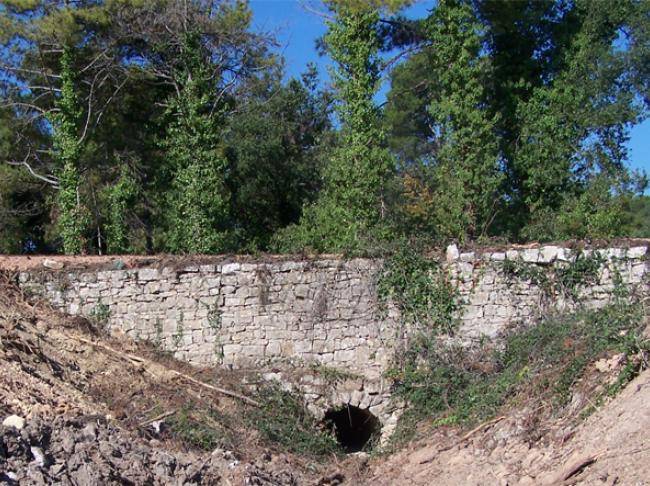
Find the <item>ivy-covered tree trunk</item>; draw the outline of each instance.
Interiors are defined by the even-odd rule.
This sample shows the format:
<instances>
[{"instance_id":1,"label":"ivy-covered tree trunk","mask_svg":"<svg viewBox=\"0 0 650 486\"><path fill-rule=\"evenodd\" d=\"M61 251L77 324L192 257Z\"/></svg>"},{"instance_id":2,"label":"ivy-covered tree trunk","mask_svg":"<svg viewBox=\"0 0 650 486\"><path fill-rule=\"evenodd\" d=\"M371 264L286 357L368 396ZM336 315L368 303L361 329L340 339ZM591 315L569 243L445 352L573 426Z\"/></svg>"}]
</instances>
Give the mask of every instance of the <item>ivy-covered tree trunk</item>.
<instances>
[{"instance_id":1,"label":"ivy-covered tree trunk","mask_svg":"<svg viewBox=\"0 0 650 486\"><path fill-rule=\"evenodd\" d=\"M435 148L432 158L434 164L431 183L433 189L429 214L431 230L442 239L473 239L485 234L499 202L498 192L502 177L499 168L499 155L496 132L497 117L488 113L484 86L486 78L486 60L481 58L481 46L480 27L474 13L468 4L454 0L441 0L429 20L429 35L433 47L431 51L431 63L437 74L437 89L428 108L436 139Z\"/></svg>"},{"instance_id":2,"label":"ivy-covered tree trunk","mask_svg":"<svg viewBox=\"0 0 650 486\"><path fill-rule=\"evenodd\" d=\"M360 244L362 236L378 230L385 211L385 191L394 169L394 161L386 147L383 133L380 127L380 112L372 100L379 87L380 78L379 41L377 30L379 15L376 9L364 4L350 6L345 2L329 4L336 14L336 19L328 23L329 29L325 39L329 53L338 66L332 70L338 104L336 108L340 123L340 138L324 172L324 187L316 204L305 207L299 224L277 234L275 249L293 251L309 248L319 251L337 252L357 249Z\"/></svg>"},{"instance_id":3,"label":"ivy-covered tree trunk","mask_svg":"<svg viewBox=\"0 0 650 486\"><path fill-rule=\"evenodd\" d=\"M78 132L81 112L74 83L73 48L67 44L63 50L60 62L61 72L61 93L57 103L58 110L51 119L53 147L52 154L56 163L59 185L56 200L56 205L58 212L58 223L63 244L64 253L69 255L80 254L84 249L84 232L88 224L88 216L81 202L79 162L82 147Z\"/></svg>"},{"instance_id":4,"label":"ivy-covered tree trunk","mask_svg":"<svg viewBox=\"0 0 650 486\"><path fill-rule=\"evenodd\" d=\"M177 83L180 89L178 97L173 101L170 112L174 118L167 130L167 136L163 143L169 166L173 173L172 185L167 198L167 246L170 251L180 253L213 253L223 251L228 247L229 197L225 184L226 159L223 153L218 120L221 116L222 107L215 106L214 89L210 74L205 68L205 62L202 56L199 35L189 33L182 48L182 68L178 76Z\"/></svg>"},{"instance_id":5,"label":"ivy-covered tree trunk","mask_svg":"<svg viewBox=\"0 0 650 486\"><path fill-rule=\"evenodd\" d=\"M336 9L336 22L329 22L329 31L325 38L331 57L338 64L332 73L337 91L338 102L337 111L341 124L342 139L325 172L325 197L330 197L337 206L349 212L351 219L363 228L368 228L378 223L383 214L385 189L388 181L393 174L394 162L387 149L380 121L380 113L373 100L380 83L379 39L376 31L379 15L377 10L353 8L342 5Z\"/></svg>"},{"instance_id":6,"label":"ivy-covered tree trunk","mask_svg":"<svg viewBox=\"0 0 650 486\"><path fill-rule=\"evenodd\" d=\"M122 165L120 176L116 183L107 190L108 214L108 223L106 227L107 248L109 254L122 254L129 253L131 249L129 242L129 229L127 221L127 216L136 196L138 192L138 187L136 182L126 166Z\"/></svg>"}]
</instances>

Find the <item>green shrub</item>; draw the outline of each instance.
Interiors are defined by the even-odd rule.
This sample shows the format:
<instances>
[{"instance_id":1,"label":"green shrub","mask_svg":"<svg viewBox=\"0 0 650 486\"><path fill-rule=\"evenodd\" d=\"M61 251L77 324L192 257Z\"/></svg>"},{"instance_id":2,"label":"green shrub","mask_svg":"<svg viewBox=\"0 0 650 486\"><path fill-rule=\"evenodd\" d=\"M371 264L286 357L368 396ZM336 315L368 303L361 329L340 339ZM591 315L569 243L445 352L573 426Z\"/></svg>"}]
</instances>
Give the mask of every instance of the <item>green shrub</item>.
<instances>
[{"instance_id":1,"label":"green shrub","mask_svg":"<svg viewBox=\"0 0 650 486\"><path fill-rule=\"evenodd\" d=\"M431 417L439 423L449 422L470 423L490 418L510 399L523 394L527 397L546 400L558 407L564 406L571 397L571 388L583 374L588 364L603 356L613 353L623 353L628 357L650 351L650 342L642 337L644 325L641 305L620 300L598 310L585 310L572 314L549 316L534 326L511 330L502 349L496 349L486 342L471 348L442 345L434 340L419 342L408 351L403 368L390 372L395 381L395 394L407 400L410 406L409 419ZM608 390L613 394L640 372L645 360L628 360L616 383Z\"/></svg>"},{"instance_id":2,"label":"green shrub","mask_svg":"<svg viewBox=\"0 0 650 486\"><path fill-rule=\"evenodd\" d=\"M224 415L217 411L212 409L197 409L191 402L184 406L167 420L170 426L171 432L183 442L186 446L208 451L211 451L218 447L232 447L233 442L231 437L220 424L222 422L228 419Z\"/></svg>"},{"instance_id":3,"label":"green shrub","mask_svg":"<svg viewBox=\"0 0 650 486\"><path fill-rule=\"evenodd\" d=\"M315 457L341 452L338 443L332 435L320 429L316 420L307 409L303 400L297 396L282 389L279 384L273 384L262 387L258 392L257 400L262 406L258 408L251 408L248 413L248 418L251 424L258 429L267 443L279 445L292 452Z\"/></svg>"}]
</instances>

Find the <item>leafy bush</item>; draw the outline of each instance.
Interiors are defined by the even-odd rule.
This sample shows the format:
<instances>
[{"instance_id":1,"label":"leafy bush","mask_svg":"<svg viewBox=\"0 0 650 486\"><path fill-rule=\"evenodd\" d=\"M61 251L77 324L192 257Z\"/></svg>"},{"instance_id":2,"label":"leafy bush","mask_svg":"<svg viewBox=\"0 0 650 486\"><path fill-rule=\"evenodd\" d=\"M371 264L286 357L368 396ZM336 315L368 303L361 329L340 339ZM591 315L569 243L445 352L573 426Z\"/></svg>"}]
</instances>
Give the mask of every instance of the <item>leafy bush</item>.
<instances>
[{"instance_id":1,"label":"leafy bush","mask_svg":"<svg viewBox=\"0 0 650 486\"><path fill-rule=\"evenodd\" d=\"M598 310L584 310L574 314L550 316L532 327L513 330L507 338L504 349L497 349L485 343L469 349L443 345L431 340L411 348L403 368L392 372L395 383L395 394L407 400L411 408L406 418L412 422L414 418L434 417L437 422L471 423L491 417L510 399L525 391L526 396L544 399L560 407L566 404L570 396L571 388L582 375L588 364L609 353L624 353L627 357L650 351L650 341L642 339L643 317L641 306L621 300ZM609 389L613 393L638 374L645 360L628 360L615 385Z\"/></svg>"},{"instance_id":2,"label":"leafy bush","mask_svg":"<svg viewBox=\"0 0 650 486\"><path fill-rule=\"evenodd\" d=\"M297 396L282 389L279 384L272 384L262 387L258 392L257 400L262 406L258 408L252 408L248 413L248 418L251 424L259 430L266 441L271 444L277 444L292 452L317 457L340 452L339 445L331 434L319 429L317 421L307 409L303 400Z\"/></svg>"},{"instance_id":3,"label":"leafy bush","mask_svg":"<svg viewBox=\"0 0 650 486\"><path fill-rule=\"evenodd\" d=\"M171 431L175 435L187 446L209 451L211 451L218 447L232 447L232 439L221 425L220 423L227 419L227 418L214 409L196 409L193 404L188 403L168 419Z\"/></svg>"}]
</instances>

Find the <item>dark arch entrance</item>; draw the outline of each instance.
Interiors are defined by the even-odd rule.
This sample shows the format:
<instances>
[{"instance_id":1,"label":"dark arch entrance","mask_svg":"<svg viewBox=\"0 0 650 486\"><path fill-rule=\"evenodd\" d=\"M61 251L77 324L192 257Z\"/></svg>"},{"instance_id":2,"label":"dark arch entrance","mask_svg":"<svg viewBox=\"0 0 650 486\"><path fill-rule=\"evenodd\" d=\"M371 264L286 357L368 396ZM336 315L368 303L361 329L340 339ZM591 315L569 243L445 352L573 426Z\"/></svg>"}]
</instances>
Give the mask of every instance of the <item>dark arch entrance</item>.
<instances>
[{"instance_id":1,"label":"dark arch entrance","mask_svg":"<svg viewBox=\"0 0 650 486\"><path fill-rule=\"evenodd\" d=\"M381 424L378 418L372 414L369 410L349 405L344 405L341 407L331 409L326 412L323 420L327 428L335 434L337 440L343 449L348 453L358 452L370 448L373 444L373 439L378 438L381 430Z\"/></svg>"}]
</instances>

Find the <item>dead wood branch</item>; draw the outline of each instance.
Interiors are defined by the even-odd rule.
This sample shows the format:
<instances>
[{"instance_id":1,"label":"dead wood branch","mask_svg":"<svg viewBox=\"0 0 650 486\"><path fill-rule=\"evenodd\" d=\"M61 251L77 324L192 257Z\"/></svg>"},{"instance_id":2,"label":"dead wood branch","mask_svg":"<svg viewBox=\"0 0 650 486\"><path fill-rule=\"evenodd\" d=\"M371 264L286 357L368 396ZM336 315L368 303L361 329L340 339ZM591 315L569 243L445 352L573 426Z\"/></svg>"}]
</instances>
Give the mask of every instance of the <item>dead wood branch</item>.
<instances>
[{"instance_id":1,"label":"dead wood branch","mask_svg":"<svg viewBox=\"0 0 650 486\"><path fill-rule=\"evenodd\" d=\"M122 352L103 344L83 338L77 337L76 339L91 345L108 351L116 355L124 360L136 365L143 366L145 370L155 377L157 376L150 369L157 367L164 368L166 372L176 376L200 387L234 398L238 399L248 404L259 408L261 404L253 399L229 390L211 385L207 383L198 380L186 374L170 369L166 368L161 365L140 357L130 354Z\"/></svg>"}]
</instances>

